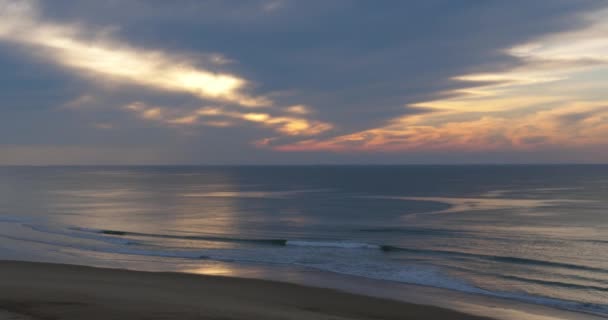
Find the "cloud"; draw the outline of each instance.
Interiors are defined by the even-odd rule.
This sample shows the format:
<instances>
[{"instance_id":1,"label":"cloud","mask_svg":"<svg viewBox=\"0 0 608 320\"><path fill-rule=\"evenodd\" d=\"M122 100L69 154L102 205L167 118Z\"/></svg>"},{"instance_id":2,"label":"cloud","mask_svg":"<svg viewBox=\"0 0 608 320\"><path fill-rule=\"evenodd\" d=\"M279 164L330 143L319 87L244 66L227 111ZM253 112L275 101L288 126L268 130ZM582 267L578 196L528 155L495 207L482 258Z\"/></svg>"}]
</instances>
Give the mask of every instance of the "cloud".
<instances>
[{"instance_id":1,"label":"cloud","mask_svg":"<svg viewBox=\"0 0 608 320\"><path fill-rule=\"evenodd\" d=\"M296 114L305 115L309 114L313 112L311 108L305 105L294 105L286 108L286 111L290 113Z\"/></svg>"},{"instance_id":2,"label":"cloud","mask_svg":"<svg viewBox=\"0 0 608 320\"><path fill-rule=\"evenodd\" d=\"M265 12L273 12L281 8L284 4L284 0L269 0L265 2L262 7Z\"/></svg>"},{"instance_id":3,"label":"cloud","mask_svg":"<svg viewBox=\"0 0 608 320\"><path fill-rule=\"evenodd\" d=\"M460 75L450 78L470 86L447 91L438 99L415 103L408 106L432 109L433 112L416 115L408 114L391 119L381 126L339 136L284 143L277 139L260 145L283 151L314 151L351 152L357 151L410 152L449 150L464 152L483 151L541 149L545 147L606 146L608 133L608 94L599 84L608 81L608 42L605 37L608 26L608 9L585 16L590 25L580 30L560 32L535 39L531 42L516 45L503 51L520 62L511 67L497 71L480 72Z\"/></svg>"},{"instance_id":4,"label":"cloud","mask_svg":"<svg viewBox=\"0 0 608 320\"><path fill-rule=\"evenodd\" d=\"M137 102L124 106L123 109L132 112L142 119L149 120L153 120L166 125L182 127L200 126L227 127L233 126L237 122L246 122L258 124L264 127L270 128L283 135L292 136L306 136L317 135L327 131L333 129L333 125L324 122L291 116L271 115L270 113L252 112L246 112L231 110L221 107L204 107L187 111L163 107L151 106L141 102Z\"/></svg>"},{"instance_id":5,"label":"cloud","mask_svg":"<svg viewBox=\"0 0 608 320\"><path fill-rule=\"evenodd\" d=\"M577 125L595 120L603 121L602 120L608 121L608 107L602 106L604 107L592 108L594 109L573 110L560 113L555 116L555 120L560 124L565 127Z\"/></svg>"},{"instance_id":6,"label":"cloud","mask_svg":"<svg viewBox=\"0 0 608 320\"><path fill-rule=\"evenodd\" d=\"M81 26L46 22L40 18L35 1L14 1L0 0L0 40L12 42L28 46L37 51L40 57L69 68L76 72L94 79L110 80L173 92L187 93L204 99L235 104L245 107L256 107L272 105L272 101L264 96L254 96L246 93L245 89L252 84L248 80L233 74L212 71L211 69L197 66L180 56L164 52L135 48L110 38L102 32L91 35L91 31ZM215 55L215 60L225 62L224 58Z\"/></svg>"},{"instance_id":7,"label":"cloud","mask_svg":"<svg viewBox=\"0 0 608 320\"><path fill-rule=\"evenodd\" d=\"M458 152L503 151L507 150L516 151L560 147L601 146L608 147L608 143L605 138L608 134L608 107L585 104L571 104L552 109L531 112L515 117L496 114L461 120L444 120L436 124L427 124L428 116L411 117L396 120L386 126L328 139L309 139L289 144L283 144L276 140L260 143L259 146L273 148L277 150L291 152L300 151L361 152L404 152L451 151Z\"/></svg>"},{"instance_id":8,"label":"cloud","mask_svg":"<svg viewBox=\"0 0 608 320\"><path fill-rule=\"evenodd\" d=\"M278 134L289 136L302 136L315 135L332 129L333 125L320 121L307 119L303 116L311 113L311 108L304 105L294 105L283 110L275 110L274 102L269 97L246 93L251 86L251 82L240 76L230 73L212 71L217 68L234 62L220 54L197 54L209 64L204 68L178 54L172 54L165 51L138 48L112 38L107 29L97 32L80 24L51 23L41 17L38 2L25 0L10 1L0 0L0 41L16 44L35 50L38 57L69 69L77 74L97 81L140 86L153 91L191 95L205 101L218 103L221 107L193 109L179 106L165 107L155 106L151 103L137 102L126 105L123 109L136 114L138 118L176 128L200 126L221 127L233 127L240 123L249 123L274 130ZM101 104L103 100L91 94L83 94L63 104L63 109L82 109L88 106ZM267 113L238 111L236 107L266 107ZM112 126L104 121L96 121L93 128L107 130ZM277 9L281 3L269 3Z\"/></svg>"},{"instance_id":9,"label":"cloud","mask_svg":"<svg viewBox=\"0 0 608 320\"><path fill-rule=\"evenodd\" d=\"M76 98L69 101L62 106L63 108L72 109L78 109L89 106L90 105L96 102L97 100L94 96L87 94L83 94Z\"/></svg>"},{"instance_id":10,"label":"cloud","mask_svg":"<svg viewBox=\"0 0 608 320\"><path fill-rule=\"evenodd\" d=\"M155 145L171 148L180 140L181 156L203 164L211 156L239 162L256 154L263 160L279 162L322 162L328 159L350 161L352 152L369 162L408 158L429 159L438 154L476 160L479 155L517 153L540 159L547 148L568 152L578 146L586 147L588 153L606 144L606 115L600 109L608 104L605 88L607 70L602 9L602 1L491 1L481 4L474 1L393 2L380 5L371 2L333 1L187 1L179 5L170 2L108 1L0 1L0 51L2 111L0 143ZM23 125L33 128L23 133Z\"/></svg>"}]
</instances>

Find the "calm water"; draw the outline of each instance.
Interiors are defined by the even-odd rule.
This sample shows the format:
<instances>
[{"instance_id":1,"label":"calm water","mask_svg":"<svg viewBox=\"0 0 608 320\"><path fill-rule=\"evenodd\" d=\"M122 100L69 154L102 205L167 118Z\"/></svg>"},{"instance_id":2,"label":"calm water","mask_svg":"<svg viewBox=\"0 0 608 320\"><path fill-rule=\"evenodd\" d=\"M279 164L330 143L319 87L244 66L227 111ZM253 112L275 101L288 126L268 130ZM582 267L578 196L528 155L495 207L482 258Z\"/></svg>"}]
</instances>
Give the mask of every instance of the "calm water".
<instances>
[{"instance_id":1,"label":"calm water","mask_svg":"<svg viewBox=\"0 0 608 320\"><path fill-rule=\"evenodd\" d=\"M316 270L368 278L424 285L520 300L599 314L608 315L608 166L371 166L365 167L58 167L41 168L0 167L0 258L63 262L127 268L182 271L211 270L220 266L250 264Z\"/></svg>"}]
</instances>

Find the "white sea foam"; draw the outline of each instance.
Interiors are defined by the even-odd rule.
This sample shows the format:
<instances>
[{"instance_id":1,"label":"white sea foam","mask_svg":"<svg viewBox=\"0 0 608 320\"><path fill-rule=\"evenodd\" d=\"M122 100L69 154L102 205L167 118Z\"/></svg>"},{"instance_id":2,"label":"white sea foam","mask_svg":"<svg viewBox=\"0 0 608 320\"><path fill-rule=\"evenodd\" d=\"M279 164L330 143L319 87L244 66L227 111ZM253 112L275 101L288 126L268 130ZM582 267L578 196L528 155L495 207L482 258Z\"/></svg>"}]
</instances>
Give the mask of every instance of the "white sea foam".
<instances>
[{"instance_id":1,"label":"white sea foam","mask_svg":"<svg viewBox=\"0 0 608 320\"><path fill-rule=\"evenodd\" d=\"M577 204L592 203L597 202L592 200L562 199L531 199L509 198L481 198L427 197L389 196L375 196L370 198L399 200L412 201L418 201L442 203L450 206L446 209L407 215L409 218L417 215L464 212L479 211L503 210L510 209L522 209L539 208L557 206L565 204Z\"/></svg>"},{"instance_id":2,"label":"white sea foam","mask_svg":"<svg viewBox=\"0 0 608 320\"><path fill-rule=\"evenodd\" d=\"M315 269L322 271L379 280L383 280L448 289L462 292L492 296L547 305L567 309L603 314L608 312L606 305L594 305L543 297L534 296L523 293L492 291L480 288L445 273L439 268L427 265L405 265L384 260L377 260L384 254L376 250L342 250L346 249L380 249L378 245L358 242L338 241L307 241L299 240L287 241L287 247L268 247L254 250L216 249L179 250L165 247L126 246L128 240L97 234L103 230L79 228L82 232L64 232L41 226L27 226L34 230L48 233L101 241L99 244L66 242L59 239L33 239L11 236L0 236L9 239L31 242L63 248L124 255L186 259L202 259L235 263L253 263L289 265ZM86 236L83 232L96 232Z\"/></svg>"}]
</instances>

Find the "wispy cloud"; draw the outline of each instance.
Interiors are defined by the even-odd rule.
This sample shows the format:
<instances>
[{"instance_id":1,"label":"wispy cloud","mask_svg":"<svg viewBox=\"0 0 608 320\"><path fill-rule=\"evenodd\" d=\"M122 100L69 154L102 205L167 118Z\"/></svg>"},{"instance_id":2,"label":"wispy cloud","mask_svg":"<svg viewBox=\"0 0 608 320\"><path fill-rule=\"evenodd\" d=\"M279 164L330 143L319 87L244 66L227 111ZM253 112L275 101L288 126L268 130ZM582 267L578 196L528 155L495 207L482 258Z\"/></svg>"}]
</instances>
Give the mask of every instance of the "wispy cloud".
<instances>
[{"instance_id":1,"label":"wispy cloud","mask_svg":"<svg viewBox=\"0 0 608 320\"><path fill-rule=\"evenodd\" d=\"M72 109L79 109L90 105L96 102L96 98L92 95L88 94L83 94L71 100L64 104L61 108Z\"/></svg>"},{"instance_id":2,"label":"wispy cloud","mask_svg":"<svg viewBox=\"0 0 608 320\"><path fill-rule=\"evenodd\" d=\"M269 0L265 2L264 2L262 6L263 11L268 12L272 12L277 10L281 8L284 4L284 0Z\"/></svg>"},{"instance_id":3,"label":"wispy cloud","mask_svg":"<svg viewBox=\"0 0 608 320\"><path fill-rule=\"evenodd\" d=\"M331 124L319 121L306 119L301 117L274 115L269 113L255 112L244 112L231 110L221 107L205 107L187 111L173 109L164 107L152 106L147 105L141 102L137 102L124 106L124 109L133 113L142 119L153 120L166 125L181 126L197 126L199 125L221 127L227 127L232 126L239 122L245 122L254 123L264 127L270 128L282 135L295 136L307 136L316 135L334 128Z\"/></svg>"},{"instance_id":4,"label":"wispy cloud","mask_svg":"<svg viewBox=\"0 0 608 320\"><path fill-rule=\"evenodd\" d=\"M190 94L204 99L230 103L246 107L258 107L271 105L272 101L266 97L248 94L246 90L251 82L241 77L230 73L214 72L209 68L198 66L179 55L158 51L154 51L132 47L125 43L112 39L105 32L96 33L80 25L59 24L45 21L40 16L35 1L21 0L16 1L0 0L0 40L30 46L40 57L69 68L76 72L94 79L112 80L156 89ZM228 60L215 54L213 61L223 64Z\"/></svg>"},{"instance_id":5,"label":"wispy cloud","mask_svg":"<svg viewBox=\"0 0 608 320\"><path fill-rule=\"evenodd\" d=\"M312 109L309 107L305 105L294 105L286 108L287 112L291 113L296 114L304 115L312 113Z\"/></svg>"},{"instance_id":6,"label":"wispy cloud","mask_svg":"<svg viewBox=\"0 0 608 320\"><path fill-rule=\"evenodd\" d=\"M386 126L328 139L312 139L284 145L278 144L273 148L283 151L313 151L318 150L339 152L360 151L383 151L387 152L410 151L486 151L509 150L527 150L544 147L594 145L606 145L605 138L608 134L608 109L599 107L575 105L567 107L530 113L517 118L489 115L467 120L451 120L432 125L418 122L425 119L403 119ZM271 147L276 140L265 144Z\"/></svg>"},{"instance_id":7,"label":"wispy cloud","mask_svg":"<svg viewBox=\"0 0 608 320\"><path fill-rule=\"evenodd\" d=\"M0 40L31 47L40 58L68 68L76 73L94 80L112 81L140 86L156 90L189 94L199 98L203 101L218 103L221 107L192 109L177 107L162 107L143 102L134 102L121 109L134 113L142 120L155 122L174 127L208 126L217 127L230 127L242 123L251 123L274 130L277 134L291 136L304 136L315 135L333 128L332 124L304 118L313 110L306 105L295 105L284 108L277 107L271 99L265 96L247 93L251 82L240 76L229 73L211 71L233 61L218 54L210 54L207 62L213 64L206 68L186 59L182 55L137 48L112 38L105 32L93 32L83 25L53 23L44 20L38 10L37 2L30 0L0 0ZM95 102L97 98L88 94L84 94L64 104L63 108L77 109ZM265 107L266 112L250 112L252 107ZM95 124L96 129L112 129L109 125ZM267 2L275 10L282 2Z\"/></svg>"},{"instance_id":8,"label":"wispy cloud","mask_svg":"<svg viewBox=\"0 0 608 320\"><path fill-rule=\"evenodd\" d=\"M321 152L359 152L372 161L405 155L450 154L470 159L490 151L503 154L531 154L546 147L566 153L581 145L586 152L608 147L608 95L605 84L608 79L608 11L584 15L602 4L560 1L545 5L500 3L466 6L454 5L438 11L436 6L401 2L386 4L327 2L293 2L289 0L258 0L240 4L218 1L194 1L182 6L172 3L39 1L35 0L0 0L0 44L7 52L2 55L4 92L2 133L6 140L17 144L58 143L156 145L170 147L179 142L185 156L205 162L209 155L229 150L219 158L248 157L254 154L269 161L313 161L349 157ZM444 18L446 27L440 30L428 27L428 17ZM30 150L5 149L34 157ZM23 124L34 128L25 134L19 133ZM286 151L314 151L307 155L290 154ZM251 142L262 150L250 150L244 143ZM193 150L205 150L205 154L188 153ZM478 16L486 17L479 29ZM202 127L226 128L217 131ZM314 23L321 18L328 24ZM539 159L548 155L538 151Z\"/></svg>"},{"instance_id":9,"label":"wispy cloud","mask_svg":"<svg viewBox=\"0 0 608 320\"><path fill-rule=\"evenodd\" d=\"M608 30L608 11L600 11L587 16L589 26L580 30L558 33L515 46L504 52L520 63L510 69L460 75L451 79L471 86L444 93L445 98L408 105L433 110L428 113L398 117L379 127L325 139L309 139L293 143L283 143L279 140L268 141L259 145L286 151L310 151L319 150L340 152L353 151L418 151L441 150L475 151L500 150L524 150L558 146L607 145L608 127L608 93L605 89L605 84L608 79L608 41L605 35Z\"/></svg>"}]
</instances>

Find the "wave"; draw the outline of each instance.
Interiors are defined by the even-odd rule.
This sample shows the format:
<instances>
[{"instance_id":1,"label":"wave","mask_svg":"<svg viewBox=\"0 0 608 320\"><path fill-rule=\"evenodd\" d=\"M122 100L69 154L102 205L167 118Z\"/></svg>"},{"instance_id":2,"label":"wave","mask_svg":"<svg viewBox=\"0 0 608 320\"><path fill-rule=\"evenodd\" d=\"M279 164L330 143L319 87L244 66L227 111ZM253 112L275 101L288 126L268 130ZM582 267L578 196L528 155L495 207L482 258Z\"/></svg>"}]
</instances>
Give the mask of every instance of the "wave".
<instances>
[{"instance_id":1,"label":"wave","mask_svg":"<svg viewBox=\"0 0 608 320\"><path fill-rule=\"evenodd\" d=\"M595 272L608 273L608 269L598 268L575 264L534 259L508 256L504 256L480 254L442 250L434 250L405 248L388 245L380 246L381 250L388 252L405 252L421 254L425 254L446 255L462 257L483 259L484 260L489 260L497 262L533 265L560 268L574 269L578 270Z\"/></svg>"},{"instance_id":2,"label":"wave","mask_svg":"<svg viewBox=\"0 0 608 320\"><path fill-rule=\"evenodd\" d=\"M479 275L523 282L553 287L559 287L571 289L586 290L593 290L605 292L608 292L608 287L594 285L574 283L565 282L561 281L538 279L514 275L510 275L493 272L487 272L474 268L460 267L451 265L447 267L452 270L456 270ZM563 277L577 281L594 282L598 284L604 284L608 285L608 281L604 280L585 277L581 276L570 275Z\"/></svg>"},{"instance_id":3,"label":"wave","mask_svg":"<svg viewBox=\"0 0 608 320\"><path fill-rule=\"evenodd\" d=\"M480 294L484 295L519 301L548 306L560 309L586 313L589 314L598 315L604 317L608 314L608 305L604 304L587 303L539 296L536 296L523 293L507 292L498 292L489 291Z\"/></svg>"},{"instance_id":4,"label":"wave","mask_svg":"<svg viewBox=\"0 0 608 320\"><path fill-rule=\"evenodd\" d=\"M0 238L33 243L64 248L96 252L117 254L134 255L156 257L181 258L188 259L207 259L208 257L199 252L166 250L153 250L141 249L126 247L104 247L92 245L67 243L59 241L34 239L12 236L0 234Z\"/></svg>"},{"instance_id":5,"label":"wave","mask_svg":"<svg viewBox=\"0 0 608 320\"><path fill-rule=\"evenodd\" d=\"M185 240L195 240L219 242L226 242L247 243L267 245L276 245L285 246L288 240L284 239L257 239L235 238L213 236L195 235L197 236L162 234L156 234L136 232L117 230L84 228L80 227L70 227L69 229L77 231L101 234L115 236L131 236L138 237L159 238Z\"/></svg>"},{"instance_id":6,"label":"wave","mask_svg":"<svg viewBox=\"0 0 608 320\"><path fill-rule=\"evenodd\" d=\"M599 268L575 264L526 258L507 256L479 254L444 250L405 248L397 246L366 243L345 240L329 241L286 239L252 239L197 235L193 236L185 235L155 234L117 230L99 229L94 229L75 227L69 229L85 232L90 232L113 236L123 237L130 236L139 237L162 238L185 240L196 240L218 242L243 243L271 246L286 246L309 247L327 248L350 249L365 249L380 250L386 253L402 252L407 253L437 255L471 258L497 262L540 266L571 269L604 273L608 273L608 269Z\"/></svg>"},{"instance_id":7,"label":"wave","mask_svg":"<svg viewBox=\"0 0 608 320\"><path fill-rule=\"evenodd\" d=\"M534 279L523 277L507 275L495 275L498 277L509 280L513 280L543 285L550 286L560 287L572 289L587 290L592 290L604 292L608 292L608 288L599 286L577 284L558 281L553 281L537 279Z\"/></svg>"},{"instance_id":8,"label":"wave","mask_svg":"<svg viewBox=\"0 0 608 320\"><path fill-rule=\"evenodd\" d=\"M139 237L162 238L185 240L195 240L219 242L225 242L248 243L261 245L282 246L315 247L335 248L354 249L381 249L380 245L366 243L347 241L322 241L278 239L258 239L236 238L198 235L194 236L184 235L156 234L145 233L117 230L95 229L76 227L69 228L76 231L123 237L130 236Z\"/></svg>"},{"instance_id":9,"label":"wave","mask_svg":"<svg viewBox=\"0 0 608 320\"><path fill-rule=\"evenodd\" d=\"M371 233L393 233L411 235L417 235L440 236L453 236L457 237L470 236L473 232L461 230L456 230L436 228L414 228L392 227L379 227L377 228L371 228L357 229L356 231L360 232Z\"/></svg>"},{"instance_id":10,"label":"wave","mask_svg":"<svg viewBox=\"0 0 608 320\"><path fill-rule=\"evenodd\" d=\"M547 305L586 312L607 314L608 306L568 301L520 293L493 291L477 287L443 272L441 268L425 265L406 265L373 259L362 259L359 250L389 254L397 252L404 252L420 254L445 254L519 263L531 263L562 267L573 267L573 265L511 257L483 255L437 250L410 249L393 246L372 244L360 242L338 241L289 240L281 239L246 239L198 236L159 235L115 230L103 230L71 227L72 232L64 232L37 227L38 231L57 233L68 236L78 236L106 242L106 244L78 243L67 243L57 240L25 239L18 237L0 235L0 237L88 251L118 254L183 259L219 261L233 263L260 263L303 267L340 274L442 288L464 292L505 298ZM168 247L149 247L145 243L126 246L127 242L109 240L109 238L131 241L130 239L122 239L126 236L148 236L168 238L201 239L209 241L254 242L260 244L275 246L308 248L312 250L303 255L299 253L295 254L291 251L279 251L261 246L257 249L215 249L181 250ZM533 281L539 284L556 286L573 285L533 279L512 279L519 281ZM606 291L601 287L578 287L573 289ZM315 249L324 250L332 250L331 256L319 255ZM597 271L593 268L574 265L575 267Z\"/></svg>"},{"instance_id":11,"label":"wave","mask_svg":"<svg viewBox=\"0 0 608 320\"><path fill-rule=\"evenodd\" d=\"M290 246L313 247L326 247L333 248L356 249L381 249L381 246L373 244L363 243L358 242L340 241L314 241L292 240L287 240L285 245Z\"/></svg>"},{"instance_id":12,"label":"wave","mask_svg":"<svg viewBox=\"0 0 608 320\"><path fill-rule=\"evenodd\" d=\"M599 244L605 245L603 244L608 244L608 240L594 239L578 239L574 241L578 241L584 242L588 243Z\"/></svg>"},{"instance_id":13,"label":"wave","mask_svg":"<svg viewBox=\"0 0 608 320\"><path fill-rule=\"evenodd\" d=\"M92 234L61 231L64 229L56 229L48 227L28 224L22 225L36 231L45 233L58 235L77 238L86 239L104 242L112 244L125 245L130 245L139 244L138 242L127 239L118 238Z\"/></svg>"},{"instance_id":14,"label":"wave","mask_svg":"<svg viewBox=\"0 0 608 320\"><path fill-rule=\"evenodd\" d=\"M165 257L217 261L231 263L257 263L303 267L321 271L379 280L392 281L410 284L434 287L468 293L502 298L551 306L564 309L603 315L608 314L608 306L590 303L584 303L540 296L536 296L521 292L516 292L493 291L477 287L463 280L452 277L443 272L440 268L426 265L412 265L406 266L400 265L388 266L382 263L358 259L345 264L341 261L328 261L320 263L316 263L282 255L276 256L257 255L235 256L228 251L220 250L213 252L189 252L155 251L129 249L118 252L123 254L140 255L147 255ZM585 287L580 286L575 289L606 291L600 287ZM325 244L331 244L333 249L335 243L327 243L317 242L310 245L314 247L321 247ZM558 283L543 282L544 285L557 285ZM538 281L533 279L528 280Z\"/></svg>"},{"instance_id":15,"label":"wave","mask_svg":"<svg viewBox=\"0 0 608 320\"><path fill-rule=\"evenodd\" d=\"M482 232L474 230L457 230L444 228L396 227L378 227L372 228L355 229L356 232L371 233L390 233L413 236L437 236L467 238L489 240L502 240L509 239L513 236L507 233L503 233L495 231L489 232ZM535 239L536 242L543 241L541 242L552 243L567 241L600 244L608 244L608 240L601 239L571 238L553 238L547 237L543 239ZM528 236L533 234L520 234L520 236Z\"/></svg>"},{"instance_id":16,"label":"wave","mask_svg":"<svg viewBox=\"0 0 608 320\"><path fill-rule=\"evenodd\" d=\"M219 251L215 253L193 251L151 250L128 247L114 248L77 245L73 244L69 245L51 241L44 241L10 236L0 235L0 238L5 238L48 245L66 247L97 252L156 257L217 261L231 263L257 263L305 267L321 271L380 280L384 280L446 289L469 293L496 297L550 306L563 309L600 315L608 315L608 306L590 303L584 303L531 295L524 293L507 292L486 290L472 285L462 280L448 276L439 269L431 266L396 266L392 268L388 268L382 264L368 263L361 261L349 264L329 262L325 263L311 263L286 259L282 258L278 260L262 255L252 255L248 257L236 257L229 254L225 251Z\"/></svg>"}]
</instances>

